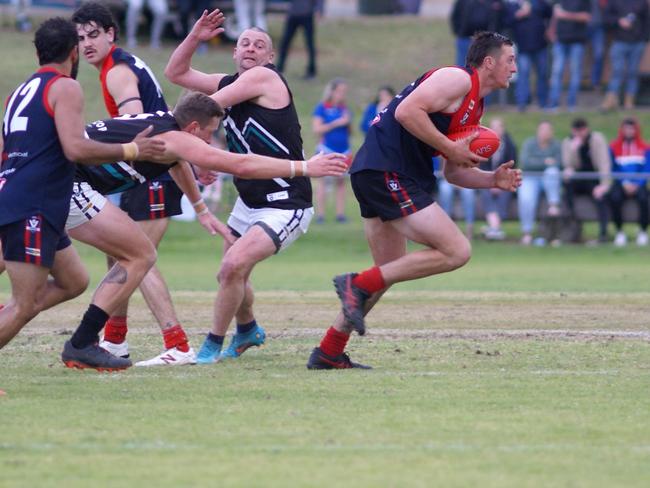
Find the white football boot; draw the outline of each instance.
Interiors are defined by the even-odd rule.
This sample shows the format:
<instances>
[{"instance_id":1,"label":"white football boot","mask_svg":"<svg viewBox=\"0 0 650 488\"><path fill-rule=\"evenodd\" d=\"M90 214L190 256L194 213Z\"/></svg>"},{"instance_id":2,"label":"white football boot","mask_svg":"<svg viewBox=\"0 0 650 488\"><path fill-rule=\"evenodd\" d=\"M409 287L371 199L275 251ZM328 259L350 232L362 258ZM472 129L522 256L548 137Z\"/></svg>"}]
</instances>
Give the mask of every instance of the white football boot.
<instances>
[{"instance_id":1,"label":"white football boot","mask_svg":"<svg viewBox=\"0 0 650 488\"><path fill-rule=\"evenodd\" d=\"M99 347L107 351L115 356L125 358L129 358L129 351L128 342L126 341L118 344L114 343L104 340L99 343Z\"/></svg>"},{"instance_id":2,"label":"white football boot","mask_svg":"<svg viewBox=\"0 0 650 488\"><path fill-rule=\"evenodd\" d=\"M190 365L196 364L196 355L193 349L191 347L188 352L183 352L174 347L165 351L159 355L151 359L143 361L136 362L135 366L141 367L158 366L163 366Z\"/></svg>"}]
</instances>

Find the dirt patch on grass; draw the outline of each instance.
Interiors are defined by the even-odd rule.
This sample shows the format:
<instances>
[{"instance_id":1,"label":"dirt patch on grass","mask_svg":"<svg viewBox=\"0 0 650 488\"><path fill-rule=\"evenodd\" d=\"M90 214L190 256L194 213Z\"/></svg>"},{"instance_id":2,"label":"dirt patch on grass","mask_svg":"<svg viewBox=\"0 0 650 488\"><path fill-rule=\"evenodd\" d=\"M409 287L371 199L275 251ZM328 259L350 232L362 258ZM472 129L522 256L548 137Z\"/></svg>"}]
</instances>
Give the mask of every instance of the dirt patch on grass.
<instances>
[{"instance_id":1,"label":"dirt patch on grass","mask_svg":"<svg viewBox=\"0 0 650 488\"><path fill-rule=\"evenodd\" d=\"M440 293L391 293L367 317L369 336L389 339L410 338L445 339L518 340L605 340L611 338L650 341L650 294L617 295L611 294L577 294L570 296L554 293L485 294L444 292ZM255 306L257 319L268 331L271 337L318 337L335 319L339 306L332 294L322 293L283 292L278 291L257 294ZM211 325L213 293L199 292L181 292L174 295L175 306L181 323L189 332L199 334L207 331ZM68 334L75 328L87 305L89 298L85 300L78 299L43 313L24 329L22 334ZM137 296L132 302L129 312L130 333L158 334L155 321L141 298Z\"/></svg>"}]
</instances>

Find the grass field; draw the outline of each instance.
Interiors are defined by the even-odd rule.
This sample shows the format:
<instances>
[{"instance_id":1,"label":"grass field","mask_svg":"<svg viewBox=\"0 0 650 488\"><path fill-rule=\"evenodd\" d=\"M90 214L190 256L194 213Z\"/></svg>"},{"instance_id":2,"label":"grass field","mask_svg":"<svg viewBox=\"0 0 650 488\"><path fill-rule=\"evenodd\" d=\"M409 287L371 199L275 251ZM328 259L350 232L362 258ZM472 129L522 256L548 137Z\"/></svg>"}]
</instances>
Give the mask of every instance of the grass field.
<instances>
[{"instance_id":1,"label":"grass field","mask_svg":"<svg viewBox=\"0 0 650 488\"><path fill-rule=\"evenodd\" d=\"M542 249L477 242L473 260L459 272L395 287L370 317L367 338L353 338L349 351L354 359L374 365L374 371L310 372L304 366L308 355L335 314L338 305L328 282L334 273L367 265L359 224L331 225L315 228L299 245L261 265L256 273L257 315L270 334L266 348L247 352L237 363L200 367L128 371L112 375L66 370L59 361L60 349L87 305L90 294L39 316L1 355L0 387L8 393L0 399L0 486L200 486L327 486L349 482L356 486L599 486L646 486L650 476L650 424L648 420L650 377L650 293L647 286L647 250L573 247ZM209 324L218 244L199 236L196 224L174 223L160 251L160 265L170 282L180 318L197 348ZM132 331L129 340L135 360L155 355L161 348L159 334L139 295L131 308ZM96 281L104 262L97 253L81 249ZM7 299L6 281L2 282L0 298ZM344 238L338 249L331 241Z\"/></svg>"},{"instance_id":2,"label":"grass field","mask_svg":"<svg viewBox=\"0 0 650 488\"><path fill-rule=\"evenodd\" d=\"M523 248L513 243L474 242L474 256L466 267L453 273L396 286L368 318L369 334L351 339L351 358L375 366L373 371L309 372L303 365L339 307L329 280L338 272L362 269L371 263L352 202L350 224L315 226L293 247L256 268L257 316L269 333L268 345L232 363L171 369L131 369L119 375L65 370L59 359L60 350L89 302L90 293L38 316L0 355L0 388L7 394L0 397L0 487L177 486L303 487L349 485L356 487L538 487L646 487L650 482L650 293L648 278L650 253L647 249L602 247ZM290 75L304 125L326 79L340 73L350 78L360 107L386 79L400 87L430 65L452 60L446 24L400 18L329 22L320 29L322 73L318 83L300 82L301 54L291 61ZM209 325L221 244L201 231L198 225L174 222L160 249L159 264L170 285L180 318L196 349ZM4 60L0 91L3 97L35 67L28 36L1 31L0 54L13 56L11 70ZM139 293L133 300L130 314L132 355L136 361L157 354L163 344ZM102 116L96 73L85 65L80 77L88 93L88 119ZM530 134L541 114L522 115L505 113L517 138ZM92 289L101 277L104 260L97 252L78 246L92 274ZM140 52L159 74L170 52ZM230 67L226 50L215 50L200 63ZM619 119L589 113L610 136ZM0 303L9 296L8 279L0 276ZM557 115L557 124L568 128L569 115ZM177 91L165 84L170 101ZM514 225L507 229L514 241L517 234Z\"/></svg>"}]
</instances>

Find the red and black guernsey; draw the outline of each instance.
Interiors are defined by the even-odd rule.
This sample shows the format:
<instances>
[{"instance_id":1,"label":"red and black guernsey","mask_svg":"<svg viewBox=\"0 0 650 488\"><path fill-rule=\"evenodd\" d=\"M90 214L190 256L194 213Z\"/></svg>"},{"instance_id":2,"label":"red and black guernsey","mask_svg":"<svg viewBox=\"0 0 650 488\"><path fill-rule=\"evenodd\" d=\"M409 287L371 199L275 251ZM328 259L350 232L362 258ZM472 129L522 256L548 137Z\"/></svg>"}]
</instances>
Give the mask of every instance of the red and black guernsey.
<instances>
[{"instance_id":1,"label":"red and black guernsey","mask_svg":"<svg viewBox=\"0 0 650 488\"><path fill-rule=\"evenodd\" d=\"M48 101L48 92L53 83L64 75L52 68L41 68L15 90L7 100L3 124L3 136L4 146L0 171L0 226L41 214L58 232L63 230L69 210L69 203L72 192L75 165L66 158L59 139L54 119L54 112Z\"/></svg>"},{"instance_id":2,"label":"red and black guernsey","mask_svg":"<svg viewBox=\"0 0 650 488\"><path fill-rule=\"evenodd\" d=\"M160 176L167 173L170 165L156 163L145 161L138 161L132 162L120 161L98 165L78 165L74 175L74 182L87 182L98 192L104 195L125 191L145 182L160 178ZM116 118L97 121L86 126L86 134L90 139L107 143L125 143L131 141L140 132L152 125L151 136L180 129L172 113L163 111L155 113L124 115Z\"/></svg>"},{"instance_id":3,"label":"red and black guernsey","mask_svg":"<svg viewBox=\"0 0 650 488\"><path fill-rule=\"evenodd\" d=\"M149 67L139 58L119 48L113 46L109 53L105 59L100 71L100 80L102 88L105 105L108 112L111 117L117 117L119 114L119 110L116 104L123 101L115 101L107 89L106 78L109 71L117 64L123 63L127 65L135 75L138 81L138 89L144 112L151 113L158 111L168 111L168 107L163 96L162 90L155 76Z\"/></svg>"},{"instance_id":4,"label":"red and black guernsey","mask_svg":"<svg viewBox=\"0 0 650 488\"><path fill-rule=\"evenodd\" d=\"M229 151L237 153L250 153L290 160L302 160L304 157L301 134L301 128L291 92L286 81L271 63L264 66L278 74L287 88L291 101L286 107L279 109L270 109L248 101L227 108L224 123ZM242 200L248 207L257 208L299 209L312 207L312 187L308 177L294 177L263 180L250 180L235 178L234 182ZM237 81L239 74L224 76L217 89L221 89Z\"/></svg>"},{"instance_id":5,"label":"red and black guernsey","mask_svg":"<svg viewBox=\"0 0 650 488\"><path fill-rule=\"evenodd\" d=\"M434 68L421 76L394 98L384 110L377 115L368 132L363 145L358 151L350 170L351 174L366 170L373 170L407 175L419 182L425 191L432 192L435 186L435 178L433 174L432 157L439 154L437 150L421 141L406 130L395 118L395 112L400 103L407 97L425 80L439 68ZM471 78L471 87L457 111L453 113L438 112L429 114L429 118L440 132L447 134L463 126L479 124L483 109L483 100L479 98L479 81L477 71L468 67L455 67L467 72Z\"/></svg>"},{"instance_id":6,"label":"red and black guernsey","mask_svg":"<svg viewBox=\"0 0 650 488\"><path fill-rule=\"evenodd\" d=\"M114 100L107 88L106 80L109 70L116 65L121 63L127 65L137 78L138 82L138 90L144 113L168 112L168 106L165 100L160 86L154 74L145 62L136 56L120 48L113 46L105 59L100 71L100 80L106 109L111 117L119 117L119 110L117 104L123 102L123 100ZM166 172L162 172L158 178L161 181L172 181L171 176Z\"/></svg>"}]
</instances>

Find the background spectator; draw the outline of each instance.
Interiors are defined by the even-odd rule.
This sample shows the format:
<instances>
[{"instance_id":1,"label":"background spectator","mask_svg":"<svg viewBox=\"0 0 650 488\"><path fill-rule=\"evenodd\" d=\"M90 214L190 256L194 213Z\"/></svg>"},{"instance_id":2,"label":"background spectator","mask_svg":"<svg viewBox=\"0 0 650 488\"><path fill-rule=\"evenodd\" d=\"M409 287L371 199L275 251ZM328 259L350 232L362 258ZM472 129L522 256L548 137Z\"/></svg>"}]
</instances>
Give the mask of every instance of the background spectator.
<instances>
[{"instance_id":1,"label":"background spectator","mask_svg":"<svg viewBox=\"0 0 650 488\"><path fill-rule=\"evenodd\" d=\"M315 32L315 21L323 15L324 0L292 0L287 16L281 43L280 48L278 65L277 66L280 72L284 71L285 66L291 43L299 27L302 27L308 52L308 63L304 78L309 79L314 78L317 72L316 59Z\"/></svg>"},{"instance_id":2,"label":"background spectator","mask_svg":"<svg viewBox=\"0 0 650 488\"><path fill-rule=\"evenodd\" d=\"M456 60L455 64L459 66L465 66L465 60L472 36L477 32L482 31L499 31L501 26L502 18L503 2L500 0L456 0L453 5L450 20L452 31L456 37Z\"/></svg>"},{"instance_id":3,"label":"background spectator","mask_svg":"<svg viewBox=\"0 0 650 488\"><path fill-rule=\"evenodd\" d=\"M321 138L316 152L330 153L335 152L347 154L351 163L351 154L350 137L352 118L352 114L347 105L348 84L342 79L337 77L326 85L321 103L316 106L313 113L312 125L314 133ZM319 179L316 197L316 223L324 223L325 219L327 190L328 183L334 181L336 196L336 221L340 223L346 222L345 209L346 184L345 176L338 177L324 178Z\"/></svg>"},{"instance_id":4,"label":"background spectator","mask_svg":"<svg viewBox=\"0 0 650 488\"><path fill-rule=\"evenodd\" d=\"M163 29L167 20L168 10L167 0L146 0L147 5L153 15L153 19L151 25L151 32L150 45L152 49L160 49ZM127 47L132 48L137 47L137 33L140 17L145 0L128 0L126 20L127 36Z\"/></svg>"},{"instance_id":5,"label":"background spectator","mask_svg":"<svg viewBox=\"0 0 650 488\"><path fill-rule=\"evenodd\" d=\"M234 0L234 8L237 21L237 31L234 37L238 37L243 31L252 27L257 27L267 31L267 26L265 10L266 4L265 0Z\"/></svg>"},{"instance_id":6,"label":"background spectator","mask_svg":"<svg viewBox=\"0 0 650 488\"><path fill-rule=\"evenodd\" d=\"M359 127L364 134L367 133L372 122L378 113L386 107L395 96L395 90L390 86L381 86L374 101L367 106L361 119Z\"/></svg>"},{"instance_id":7,"label":"background spectator","mask_svg":"<svg viewBox=\"0 0 650 488\"><path fill-rule=\"evenodd\" d=\"M553 58L550 87L549 108L554 109L558 108L562 91L564 70L568 60L570 68L570 77L567 101L569 111L575 111L582 72L585 43L588 39L588 24L591 19L591 5L590 0L559 0L554 6L552 21L550 32L555 39L553 46Z\"/></svg>"},{"instance_id":8,"label":"background spectator","mask_svg":"<svg viewBox=\"0 0 650 488\"><path fill-rule=\"evenodd\" d=\"M482 205L484 210L487 223L487 227L483 233L486 239L491 240L504 240L505 234L501 226L502 220L506 220L508 213L508 207L513 193L495 188L491 189L481 189L480 193ZM503 120L499 118L491 119L490 128L498 134L501 140L500 146L487 163L481 165L482 170L492 171L502 164L511 160L517 161L517 149L510 135L507 132Z\"/></svg>"},{"instance_id":9,"label":"background spectator","mask_svg":"<svg viewBox=\"0 0 650 488\"><path fill-rule=\"evenodd\" d=\"M649 220L647 178L632 177L615 181L610 192L610 199L612 211L612 219L616 228L615 245L621 247L627 245L627 237L623 230L623 223L622 210L624 201L629 198L637 201L639 208L639 229L636 240L638 246L648 246L648 238L647 229ZM627 118L620 125L618 137L611 142L610 147L614 161L614 172L639 173L650 171L650 164L648 151L649 147L642 137L641 130L636 119Z\"/></svg>"},{"instance_id":10,"label":"background spectator","mask_svg":"<svg viewBox=\"0 0 650 488\"><path fill-rule=\"evenodd\" d=\"M599 224L599 231L598 242L607 242L607 225L608 221L607 206L607 197L611 184L611 161L609 149L605 136L601 132L591 131L585 119L579 118L572 121L571 135L562 141L562 160L564 167L563 173L565 181L567 203L571 213L575 218L575 196L580 195L587 195L591 198L597 209ZM580 172L594 172L598 174L597 179L573 179L573 175Z\"/></svg>"},{"instance_id":11,"label":"background spectator","mask_svg":"<svg viewBox=\"0 0 650 488\"><path fill-rule=\"evenodd\" d=\"M204 10L210 10L211 0L177 0L177 5L181 27L183 32L181 38L185 38L189 34L190 28L190 19L192 16L194 21L199 18Z\"/></svg>"},{"instance_id":12,"label":"background spectator","mask_svg":"<svg viewBox=\"0 0 650 488\"><path fill-rule=\"evenodd\" d=\"M456 194L460 195L465 223L465 234L468 239L472 240L475 218L475 206L476 190L467 188L459 187L451 184L443 177L444 163L444 159L433 157L434 170L439 171L439 177L437 174L438 203L450 217L454 218L454 198Z\"/></svg>"},{"instance_id":13,"label":"background spectator","mask_svg":"<svg viewBox=\"0 0 650 488\"><path fill-rule=\"evenodd\" d=\"M554 217L560 215L562 150L560 142L554 137L554 130L550 121L542 121L538 126L536 135L527 139L523 143L519 161L523 174L522 184L518 191L518 206L522 235L521 244L530 245L533 240L533 233L540 195L543 190L548 204L548 215ZM528 172L538 172L543 174L532 174Z\"/></svg>"},{"instance_id":14,"label":"background spectator","mask_svg":"<svg viewBox=\"0 0 650 488\"><path fill-rule=\"evenodd\" d=\"M536 78L537 100L540 107L546 107L548 91L548 55L546 35L549 20L552 14L552 6L545 0L511 0L506 6L504 19L506 26L512 29L514 40L518 48L517 57L518 71L515 92L516 103L519 111L524 111L530 100L530 74L533 67L535 68Z\"/></svg>"},{"instance_id":15,"label":"background spectator","mask_svg":"<svg viewBox=\"0 0 650 488\"><path fill-rule=\"evenodd\" d=\"M608 0L591 0L592 6L592 15L591 20L588 25L588 36L591 49L591 67L590 78L591 88L598 88L601 84L605 51L605 43L606 39L603 12L605 6Z\"/></svg>"},{"instance_id":16,"label":"background spectator","mask_svg":"<svg viewBox=\"0 0 650 488\"><path fill-rule=\"evenodd\" d=\"M634 108L636 95L638 91L638 74L639 66L649 34L649 12L648 0L609 0L605 12L605 23L612 29L613 41L610 50L611 73L606 95L602 107L605 111L618 107L618 99L624 76L626 77L624 104L625 110Z\"/></svg>"}]
</instances>

